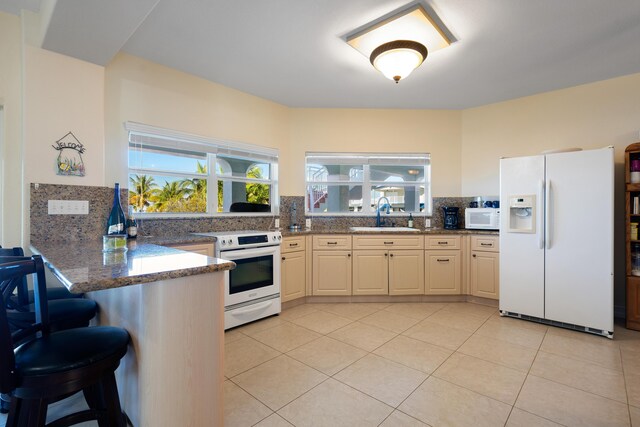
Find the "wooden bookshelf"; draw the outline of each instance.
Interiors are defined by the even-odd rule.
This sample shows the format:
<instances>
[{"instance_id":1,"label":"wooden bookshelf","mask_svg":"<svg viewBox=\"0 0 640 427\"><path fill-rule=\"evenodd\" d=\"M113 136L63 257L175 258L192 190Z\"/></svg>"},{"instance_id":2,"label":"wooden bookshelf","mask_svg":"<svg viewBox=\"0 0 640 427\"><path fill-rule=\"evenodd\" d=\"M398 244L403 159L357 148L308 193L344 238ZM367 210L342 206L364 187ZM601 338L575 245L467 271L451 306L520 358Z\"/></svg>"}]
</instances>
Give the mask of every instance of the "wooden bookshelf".
<instances>
[{"instance_id":1,"label":"wooden bookshelf","mask_svg":"<svg viewBox=\"0 0 640 427\"><path fill-rule=\"evenodd\" d=\"M634 253L640 254L640 236L631 236L631 223L640 224L640 210L634 212L634 197L640 198L640 182L632 183L631 169L632 161L636 160L640 161L640 141L628 146L625 151L625 201L626 257L626 308L627 314L626 325L628 329L640 330L640 275L633 275L633 257Z\"/></svg>"}]
</instances>

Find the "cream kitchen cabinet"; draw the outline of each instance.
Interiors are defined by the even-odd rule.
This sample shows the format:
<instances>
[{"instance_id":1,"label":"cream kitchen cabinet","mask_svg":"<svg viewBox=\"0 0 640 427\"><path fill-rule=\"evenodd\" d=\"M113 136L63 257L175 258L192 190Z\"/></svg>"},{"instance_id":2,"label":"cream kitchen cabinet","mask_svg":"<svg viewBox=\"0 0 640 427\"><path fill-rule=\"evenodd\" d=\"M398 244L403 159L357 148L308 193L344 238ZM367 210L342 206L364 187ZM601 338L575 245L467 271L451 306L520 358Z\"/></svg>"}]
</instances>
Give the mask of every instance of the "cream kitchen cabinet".
<instances>
[{"instance_id":1,"label":"cream kitchen cabinet","mask_svg":"<svg viewBox=\"0 0 640 427\"><path fill-rule=\"evenodd\" d=\"M353 237L353 295L416 295L424 293L424 277L423 242L422 236L368 235L362 235Z\"/></svg>"},{"instance_id":2,"label":"cream kitchen cabinet","mask_svg":"<svg viewBox=\"0 0 640 427\"><path fill-rule=\"evenodd\" d=\"M388 274L389 270L388 261L389 256L388 251L382 250L353 250L353 286L352 295L387 295L389 292L389 285Z\"/></svg>"},{"instance_id":3,"label":"cream kitchen cabinet","mask_svg":"<svg viewBox=\"0 0 640 427\"><path fill-rule=\"evenodd\" d=\"M471 235L470 240L469 277L471 295L493 299L499 299L499 240L498 236L477 235Z\"/></svg>"},{"instance_id":4,"label":"cream kitchen cabinet","mask_svg":"<svg viewBox=\"0 0 640 427\"><path fill-rule=\"evenodd\" d=\"M177 249L196 253L212 257L214 256L214 250L213 243L202 243L200 244L194 244L172 245L166 245L168 246Z\"/></svg>"},{"instance_id":5,"label":"cream kitchen cabinet","mask_svg":"<svg viewBox=\"0 0 640 427\"><path fill-rule=\"evenodd\" d=\"M395 250L389 252L389 295L417 295L424 294L425 282L424 278L425 274L423 250Z\"/></svg>"},{"instance_id":6,"label":"cream kitchen cabinet","mask_svg":"<svg viewBox=\"0 0 640 427\"><path fill-rule=\"evenodd\" d=\"M296 236L292 237L285 237L282 242L281 249L281 301L285 302L304 297L306 294L306 248L304 236Z\"/></svg>"},{"instance_id":7,"label":"cream kitchen cabinet","mask_svg":"<svg viewBox=\"0 0 640 427\"><path fill-rule=\"evenodd\" d=\"M315 296L340 296L351 295L352 291L352 269L351 236L345 235L319 235L313 236L312 275L312 294Z\"/></svg>"},{"instance_id":8,"label":"cream kitchen cabinet","mask_svg":"<svg viewBox=\"0 0 640 427\"><path fill-rule=\"evenodd\" d=\"M462 265L461 236L442 235L440 236L426 236L424 256L425 262L425 294L430 295L457 295L462 293L462 279L461 281Z\"/></svg>"}]
</instances>

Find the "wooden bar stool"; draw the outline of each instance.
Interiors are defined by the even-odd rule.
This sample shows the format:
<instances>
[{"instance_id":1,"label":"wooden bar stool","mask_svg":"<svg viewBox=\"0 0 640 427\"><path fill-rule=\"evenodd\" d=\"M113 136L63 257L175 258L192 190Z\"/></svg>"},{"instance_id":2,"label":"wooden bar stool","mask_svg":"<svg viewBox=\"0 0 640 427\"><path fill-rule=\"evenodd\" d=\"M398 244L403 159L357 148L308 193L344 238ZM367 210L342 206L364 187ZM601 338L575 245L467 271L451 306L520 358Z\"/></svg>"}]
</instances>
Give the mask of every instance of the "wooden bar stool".
<instances>
[{"instance_id":1,"label":"wooden bar stool","mask_svg":"<svg viewBox=\"0 0 640 427\"><path fill-rule=\"evenodd\" d=\"M30 426L45 426L48 405L82 390L90 409L65 416L48 425L52 427L62 427L96 419L101 427L123 427L127 424L121 410L114 372L127 351L129 336L125 329L110 327L84 327L55 332L50 331L44 267L41 257L35 256L31 258L0 264L0 290L3 300L0 313L0 392L11 394L11 406L6 425L10 427ZM35 321L27 328L11 332L7 314L6 303L22 280L28 276L34 277ZM23 342L16 349L14 342Z\"/></svg>"}]
</instances>

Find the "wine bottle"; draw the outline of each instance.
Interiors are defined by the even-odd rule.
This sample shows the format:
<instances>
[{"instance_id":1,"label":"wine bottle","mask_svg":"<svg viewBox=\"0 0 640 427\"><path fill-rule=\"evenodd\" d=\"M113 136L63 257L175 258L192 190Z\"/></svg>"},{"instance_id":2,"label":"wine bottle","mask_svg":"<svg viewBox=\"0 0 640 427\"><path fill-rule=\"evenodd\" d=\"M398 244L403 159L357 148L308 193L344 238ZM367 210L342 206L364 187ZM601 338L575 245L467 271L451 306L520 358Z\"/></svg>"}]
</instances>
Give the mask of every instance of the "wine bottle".
<instances>
[{"instance_id":1,"label":"wine bottle","mask_svg":"<svg viewBox=\"0 0 640 427\"><path fill-rule=\"evenodd\" d=\"M128 209L128 218L126 224L126 231L128 238L133 239L137 238L137 222L135 218L133 216L133 206L130 205Z\"/></svg>"},{"instance_id":2,"label":"wine bottle","mask_svg":"<svg viewBox=\"0 0 640 427\"><path fill-rule=\"evenodd\" d=\"M108 219L107 226L107 235L116 234L123 234L125 230L125 216L120 203L119 190L119 183L115 183L113 205Z\"/></svg>"},{"instance_id":3,"label":"wine bottle","mask_svg":"<svg viewBox=\"0 0 640 427\"><path fill-rule=\"evenodd\" d=\"M408 220L408 226L409 228L413 228L414 221L411 212Z\"/></svg>"}]
</instances>

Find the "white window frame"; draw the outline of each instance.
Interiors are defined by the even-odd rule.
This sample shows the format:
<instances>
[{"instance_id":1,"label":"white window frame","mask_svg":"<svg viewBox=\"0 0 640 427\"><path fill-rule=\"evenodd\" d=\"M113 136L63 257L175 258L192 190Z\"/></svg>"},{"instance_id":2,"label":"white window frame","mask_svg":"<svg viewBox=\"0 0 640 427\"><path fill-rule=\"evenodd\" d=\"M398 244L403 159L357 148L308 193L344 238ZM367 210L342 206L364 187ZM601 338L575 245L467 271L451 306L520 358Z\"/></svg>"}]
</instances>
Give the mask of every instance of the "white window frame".
<instances>
[{"instance_id":1,"label":"white window frame","mask_svg":"<svg viewBox=\"0 0 640 427\"><path fill-rule=\"evenodd\" d=\"M133 122L125 122L125 128L128 132L128 148L142 140L146 140L145 144L163 149L180 149L206 155L207 174L187 173L177 171L154 169L148 169L128 165L127 178L127 189L130 185L129 177L133 174L142 174L207 179L207 212L136 212L134 217L139 218L215 217L220 216L279 216L278 167L278 161L279 153L277 149L232 141L221 140ZM218 180L229 182L260 183L270 185L270 212L217 212ZM258 163L270 163L270 174L269 179L258 179L218 175L216 168L216 162L218 154L223 158L233 157Z\"/></svg>"},{"instance_id":2,"label":"white window frame","mask_svg":"<svg viewBox=\"0 0 640 427\"><path fill-rule=\"evenodd\" d=\"M376 208L371 206L365 198L371 194L372 186L382 182L377 181L371 182L369 166L379 164L388 164L405 165L415 167L417 162L422 164L424 171L424 181L412 182L393 182L393 184L402 187L420 186L424 185L425 193L424 212L391 212L389 215L403 217L410 213L416 216L431 217L433 209L431 187L431 157L429 153L369 153L305 152L305 214L311 216L376 216ZM310 212L309 207L310 203L308 189L310 185L334 186L341 185L362 185L362 192L363 198L362 211L344 212ZM341 181L337 180L325 181L316 181L308 180L307 171L307 165L315 159L333 159L336 164L359 165L363 167L363 176L362 181Z\"/></svg>"}]
</instances>

